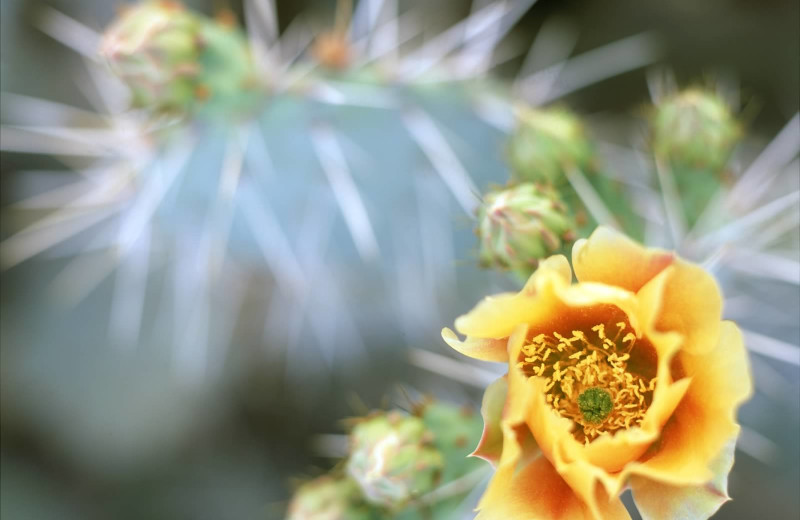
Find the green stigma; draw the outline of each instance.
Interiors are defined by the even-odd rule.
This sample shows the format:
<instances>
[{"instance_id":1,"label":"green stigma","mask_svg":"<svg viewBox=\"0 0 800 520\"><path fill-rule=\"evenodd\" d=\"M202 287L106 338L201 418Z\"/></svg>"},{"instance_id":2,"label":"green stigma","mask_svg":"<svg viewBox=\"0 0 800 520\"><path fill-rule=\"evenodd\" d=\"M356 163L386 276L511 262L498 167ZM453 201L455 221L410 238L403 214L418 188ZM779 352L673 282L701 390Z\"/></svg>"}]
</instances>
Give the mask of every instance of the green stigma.
<instances>
[{"instance_id":1,"label":"green stigma","mask_svg":"<svg viewBox=\"0 0 800 520\"><path fill-rule=\"evenodd\" d=\"M609 392L601 388L594 387L586 390L578 396L578 404L580 411L585 419L591 423L599 423L606 419L610 413L613 407L612 398Z\"/></svg>"}]
</instances>

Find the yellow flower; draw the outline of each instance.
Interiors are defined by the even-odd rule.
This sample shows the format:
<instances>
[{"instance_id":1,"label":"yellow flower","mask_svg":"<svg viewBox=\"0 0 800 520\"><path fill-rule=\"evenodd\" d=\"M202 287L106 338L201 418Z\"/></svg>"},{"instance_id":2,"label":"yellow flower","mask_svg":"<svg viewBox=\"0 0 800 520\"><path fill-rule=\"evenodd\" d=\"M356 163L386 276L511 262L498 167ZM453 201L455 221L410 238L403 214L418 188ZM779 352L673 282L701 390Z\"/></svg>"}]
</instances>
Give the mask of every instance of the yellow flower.
<instances>
[{"instance_id":1,"label":"yellow flower","mask_svg":"<svg viewBox=\"0 0 800 520\"><path fill-rule=\"evenodd\" d=\"M573 285L571 268L565 256L554 256L542 262L520 293L488 297L455 322L456 329L467 337L463 342L448 328L441 333L446 342L459 352L481 360L508 362L508 375L488 387L482 407L485 424L484 435L474 454L492 462L498 468L479 506L479 520L602 519L630 518L618 496L629 485L643 519L708 518L727 500L727 475L733 464L733 447L739 430L735 410L752 392L748 363L740 332L734 323L721 320L722 299L717 284L707 272L665 251L644 248L612 230L600 227L587 239L575 243L572 262L578 282Z\"/></svg>"}]
</instances>

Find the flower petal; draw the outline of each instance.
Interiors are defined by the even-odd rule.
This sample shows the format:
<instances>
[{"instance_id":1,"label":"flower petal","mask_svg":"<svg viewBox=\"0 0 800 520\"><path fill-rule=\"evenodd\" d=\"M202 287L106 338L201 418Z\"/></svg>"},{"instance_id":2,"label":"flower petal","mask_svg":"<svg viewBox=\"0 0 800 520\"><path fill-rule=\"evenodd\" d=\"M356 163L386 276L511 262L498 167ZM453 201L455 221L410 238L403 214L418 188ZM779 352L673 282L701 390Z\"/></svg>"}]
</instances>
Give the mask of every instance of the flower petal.
<instances>
[{"instance_id":1,"label":"flower petal","mask_svg":"<svg viewBox=\"0 0 800 520\"><path fill-rule=\"evenodd\" d=\"M708 272L696 265L677 259L673 264L673 272L668 278L662 295L661 312L656 327L660 331L678 332L684 336L682 350L694 354L703 354L713 350L719 337L722 312L722 296L716 281Z\"/></svg>"},{"instance_id":2,"label":"flower petal","mask_svg":"<svg viewBox=\"0 0 800 520\"><path fill-rule=\"evenodd\" d=\"M573 285L559 289L557 295L560 302L570 308L585 308L597 305L613 305L625 313L631 326L638 335L640 331L640 326L638 322L638 302L635 294L624 289L599 283L588 282ZM540 318L537 322L549 321ZM564 314L569 314L568 308Z\"/></svg>"},{"instance_id":3,"label":"flower petal","mask_svg":"<svg viewBox=\"0 0 800 520\"><path fill-rule=\"evenodd\" d=\"M516 360L523 346L529 330L527 324L521 324L514 331L508 340L509 364L508 373L506 377L508 381L508 395L503 415L503 423L517 426L525 423L530 411L533 400L537 394L528 390L530 383L517 366Z\"/></svg>"},{"instance_id":4,"label":"flower petal","mask_svg":"<svg viewBox=\"0 0 800 520\"><path fill-rule=\"evenodd\" d=\"M552 286L567 286L571 281L571 272L567 258L559 254L542 261L538 268L528 281L522 291L516 294L508 293L485 298L471 312L458 318L455 323L456 330L462 334L472 337L483 338L507 338L516 326L522 323L528 323L542 313L547 311L550 301L546 294L552 293Z\"/></svg>"},{"instance_id":5,"label":"flower petal","mask_svg":"<svg viewBox=\"0 0 800 520\"><path fill-rule=\"evenodd\" d=\"M521 351L525 337L517 339L519 335L519 328L513 337L514 341L509 341L509 368L507 376L509 386L505 421L525 422L537 443L549 459L551 457L560 439L570 440L578 447L577 443L571 433L574 428L574 422L560 415L546 403L544 390L545 382L542 378L526 376L516 362Z\"/></svg>"},{"instance_id":6,"label":"flower petal","mask_svg":"<svg viewBox=\"0 0 800 520\"><path fill-rule=\"evenodd\" d=\"M752 385L746 353L739 329L731 322L722 322L720 338L715 349L704 355L693 355L682 351L677 358L682 370L692 381L686 394L662 431L660 440L651 450L644 461L628 465L622 473L637 475L676 486L703 485L715 476L709 466L729 440L738 433L739 427L736 421L736 409L752 394Z\"/></svg>"},{"instance_id":7,"label":"flower petal","mask_svg":"<svg viewBox=\"0 0 800 520\"><path fill-rule=\"evenodd\" d=\"M623 288L632 292L636 292L663 269L672 263L675 257L673 253L657 249L649 249L644 247L618 232L600 225L588 239L580 240L575 243L572 253L573 265L577 279L582 282L598 282Z\"/></svg>"},{"instance_id":8,"label":"flower petal","mask_svg":"<svg viewBox=\"0 0 800 520\"><path fill-rule=\"evenodd\" d=\"M577 445L570 432L573 427L572 421L562 417L546 405L541 386L544 382L538 378L527 378L514 361L509 361L508 388L502 422L503 437L502 456L496 473L479 506L480 512L477 518L486 520L529 519L536 520L565 519L594 520L605 519L629 519L626 510L618 499L609 500L593 481L587 483L592 486L591 505L581 498L554 468L550 461L538 447L538 443L544 442L552 454L558 444L568 439ZM527 334L527 328L524 324L517 327L509 339L508 348L510 359L516 360ZM494 383L499 386L492 391L500 393L500 383ZM534 439L531 435L532 431L538 436Z\"/></svg>"},{"instance_id":9,"label":"flower petal","mask_svg":"<svg viewBox=\"0 0 800 520\"><path fill-rule=\"evenodd\" d=\"M572 451L568 452L571 458L578 459L584 459L593 465L610 473L618 472L628 463L641 457L658 437L664 424L676 408L689 387L691 381L687 378L668 386L654 399L640 427L618 432L613 436L602 436L586 446L580 446L581 452ZM621 491L625 484L624 478L612 478L605 481L609 494L615 495Z\"/></svg>"},{"instance_id":10,"label":"flower petal","mask_svg":"<svg viewBox=\"0 0 800 520\"><path fill-rule=\"evenodd\" d=\"M548 460L544 456L539 456L515 474L513 467L500 468L493 478L479 505L479 513L475 520L507 520L511 519L550 520L584 520L585 515L580 501L569 486L558 474Z\"/></svg>"},{"instance_id":11,"label":"flower petal","mask_svg":"<svg viewBox=\"0 0 800 520\"><path fill-rule=\"evenodd\" d=\"M660 318L663 313L664 303L664 295L671 277L674 272L674 267L670 266L663 270L646 284L637 292L638 308L638 320L641 324L644 334L650 341L655 350L659 360L659 367L658 378L663 381L665 376L669 376L668 368L673 356L679 351L684 341L684 336L676 331L663 332L658 330L657 326Z\"/></svg>"},{"instance_id":12,"label":"flower petal","mask_svg":"<svg viewBox=\"0 0 800 520\"><path fill-rule=\"evenodd\" d=\"M481 409L484 425L483 434L477 447L471 456L479 457L496 466L502 454L503 442L503 434L501 423L504 408L508 391L508 384L506 376L500 378L488 386L484 394Z\"/></svg>"},{"instance_id":13,"label":"flower petal","mask_svg":"<svg viewBox=\"0 0 800 520\"><path fill-rule=\"evenodd\" d=\"M587 507L578 497L545 457L539 456L515 473L511 466L498 470L493 479L479 506L479 513L475 520L507 520L511 519L538 520L589 520L595 518L605 520L630 519L627 511L618 499L610 501L601 501L598 509L599 517L594 517Z\"/></svg>"},{"instance_id":14,"label":"flower petal","mask_svg":"<svg viewBox=\"0 0 800 520\"><path fill-rule=\"evenodd\" d=\"M505 467L509 466L516 468L521 460L527 460L539 455L540 451L536 442L524 423L529 409L533 395L520 390L520 385L525 385L525 380L517 377L511 377L507 375L508 388L506 401L501 422L503 437L502 455L498 467ZM527 334L527 325L520 324L514 331L508 340L508 348L510 352L517 352L521 349ZM509 397L512 393L517 397Z\"/></svg>"},{"instance_id":15,"label":"flower petal","mask_svg":"<svg viewBox=\"0 0 800 520\"><path fill-rule=\"evenodd\" d=\"M662 429L687 391L690 382L689 378L673 383L670 370L672 359L679 350L683 339L681 335L676 333L660 333L654 329L661 310L661 299L674 267L668 267L646 284L636 295L638 302L637 319L641 326L643 335L652 346L657 358L657 383L652 402L640 426L618 432L612 436L602 436L586 446L581 446L578 453L568 453L568 457L572 460L583 458L610 473L618 472L628 463L641 457L659 436ZM619 476L604 480L608 494L617 495L625 485L624 477Z\"/></svg>"},{"instance_id":16,"label":"flower petal","mask_svg":"<svg viewBox=\"0 0 800 520\"><path fill-rule=\"evenodd\" d=\"M653 324L652 328L659 331L677 333L683 336L682 350L697 354L707 353L716 346L720 328L722 308L722 297L718 286L713 277L700 267L676 258L673 263L664 269L641 288L637 294L640 304L641 320Z\"/></svg>"},{"instance_id":17,"label":"flower petal","mask_svg":"<svg viewBox=\"0 0 800 520\"><path fill-rule=\"evenodd\" d=\"M695 381L690 389L688 397L703 402L708 410L718 412L717 417L728 423L729 430L736 425L736 410L740 404L750 397L753 390L747 353L741 332L735 323L725 320L721 325L721 333L715 349L704 355L694 355L682 350L678 358L687 377L692 377Z\"/></svg>"},{"instance_id":18,"label":"flower petal","mask_svg":"<svg viewBox=\"0 0 800 520\"><path fill-rule=\"evenodd\" d=\"M571 462L566 462L561 455L560 451L556 449L554 463L555 469L581 500L587 509L587 517L597 520L604 520L608 518L630 518L624 506L618 498L618 493L608 494L604 488L598 486L598 482L605 482L613 479L604 470L584 460L578 460Z\"/></svg>"},{"instance_id":19,"label":"flower petal","mask_svg":"<svg viewBox=\"0 0 800 520\"><path fill-rule=\"evenodd\" d=\"M484 361L490 361L503 362L507 361L508 356L506 348L507 341L504 337L500 339L467 337L464 341L459 340L455 333L448 328L444 328L441 333L443 340L453 349L467 356Z\"/></svg>"},{"instance_id":20,"label":"flower petal","mask_svg":"<svg viewBox=\"0 0 800 520\"><path fill-rule=\"evenodd\" d=\"M727 444L722 451L712 463L711 469L714 474L713 480L705 485L697 486L673 486L634 476L631 480L633 496L643 520L657 520L663 518L667 518L679 520L691 520L708 518L716 512L729 498L727 492L728 475L733 465L736 439L732 438Z\"/></svg>"}]
</instances>

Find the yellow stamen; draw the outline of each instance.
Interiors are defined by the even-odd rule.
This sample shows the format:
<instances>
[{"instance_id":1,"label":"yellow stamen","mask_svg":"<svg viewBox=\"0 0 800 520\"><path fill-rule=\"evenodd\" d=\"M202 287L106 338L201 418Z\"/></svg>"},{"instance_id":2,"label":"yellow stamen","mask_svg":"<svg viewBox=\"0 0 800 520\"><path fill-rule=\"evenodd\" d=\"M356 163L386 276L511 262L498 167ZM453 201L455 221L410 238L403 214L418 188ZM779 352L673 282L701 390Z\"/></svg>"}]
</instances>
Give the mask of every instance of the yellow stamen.
<instances>
[{"instance_id":1,"label":"yellow stamen","mask_svg":"<svg viewBox=\"0 0 800 520\"><path fill-rule=\"evenodd\" d=\"M652 397L656 383L656 379L628 371L627 364L637 340L627 323L622 321L612 325L598 324L586 331L574 330L569 338L558 332L538 334L523 346L520 365L530 377L544 377L546 401L563 416L573 419L578 427L573 431L576 438L587 443L604 434L612 434L617 430L630 428L641 424ZM577 398L591 388L594 393L602 391L611 396L612 409L598 421L598 414L587 414L585 406L583 412ZM616 332L605 333L615 328Z\"/></svg>"}]
</instances>

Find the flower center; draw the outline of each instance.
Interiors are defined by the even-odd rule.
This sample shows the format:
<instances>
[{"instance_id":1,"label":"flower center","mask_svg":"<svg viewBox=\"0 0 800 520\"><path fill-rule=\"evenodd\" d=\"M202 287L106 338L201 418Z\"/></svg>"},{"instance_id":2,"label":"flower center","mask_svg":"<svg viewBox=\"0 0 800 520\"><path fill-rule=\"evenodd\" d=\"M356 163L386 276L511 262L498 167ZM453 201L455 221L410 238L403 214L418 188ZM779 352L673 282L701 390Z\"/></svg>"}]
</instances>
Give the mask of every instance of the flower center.
<instances>
[{"instance_id":1,"label":"flower center","mask_svg":"<svg viewBox=\"0 0 800 520\"><path fill-rule=\"evenodd\" d=\"M557 332L536 335L523 346L518 364L528 376L544 378L546 399L550 406L562 415L574 421L576 425L573 435L580 441L588 443L602 434L612 434L618 430L640 425L651 402L657 378L639 373L630 366L631 356L638 339L632 331L626 331L628 323L621 321L614 324L598 324L585 330L573 330L570 338Z\"/></svg>"},{"instance_id":2,"label":"flower center","mask_svg":"<svg viewBox=\"0 0 800 520\"><path fill-rule=\"evenodd\" d=\"M581 413L586 421L593 423L599 423L604 421L608 416L613 408L613 404L611 396L609 392L599 387L592 387L581 393L578 397L578 405Z\"/></svg>"}]
</instances>

